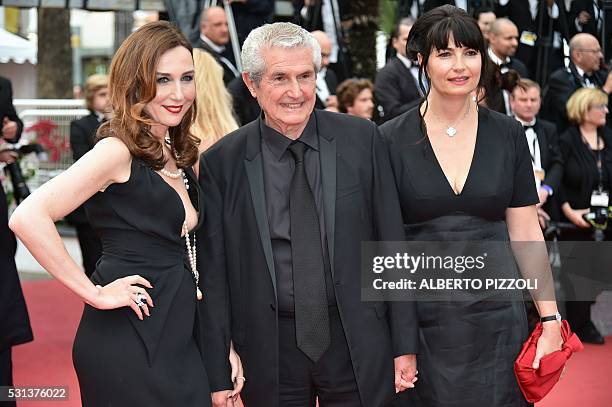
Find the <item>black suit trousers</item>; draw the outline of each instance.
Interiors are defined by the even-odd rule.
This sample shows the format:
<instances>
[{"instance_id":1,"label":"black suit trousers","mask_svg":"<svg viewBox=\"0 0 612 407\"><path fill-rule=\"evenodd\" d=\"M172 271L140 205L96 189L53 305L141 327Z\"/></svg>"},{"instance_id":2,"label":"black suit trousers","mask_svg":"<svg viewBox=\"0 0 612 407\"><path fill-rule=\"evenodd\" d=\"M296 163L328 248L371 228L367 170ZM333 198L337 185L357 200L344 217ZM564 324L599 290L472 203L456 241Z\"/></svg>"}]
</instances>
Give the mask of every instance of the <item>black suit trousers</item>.
<instances>
[{"instance_id":1,"label":"black suit trousers","mask_svg":"<svg viewBox=\"0 0 612 407\"><path fill-rule=\"evenodd\" d=\"M278 325L279 329L279 405L285 407L300 407L315 406L317 396L320 407L358 407L362 405L360 400L345 334L336 307L329 307L331 344L327 350L315 364L296 346L295 317L293 313L279 313Z\"/></svg>"}]
</instances>

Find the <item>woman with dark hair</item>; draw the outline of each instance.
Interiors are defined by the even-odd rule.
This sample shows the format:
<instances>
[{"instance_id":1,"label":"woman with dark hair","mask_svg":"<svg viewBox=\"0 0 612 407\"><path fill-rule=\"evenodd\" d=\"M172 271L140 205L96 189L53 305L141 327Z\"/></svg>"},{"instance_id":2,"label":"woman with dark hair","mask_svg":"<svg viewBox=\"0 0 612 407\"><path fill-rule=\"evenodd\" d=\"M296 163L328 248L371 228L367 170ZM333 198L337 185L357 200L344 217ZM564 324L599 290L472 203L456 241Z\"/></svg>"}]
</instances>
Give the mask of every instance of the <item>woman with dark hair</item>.
<instances>
[{"instance_id":1,"label":"woman with dark hair","mask_svg":"<svg viewBox=\"0 0 612 407\"><path fill-rule=\"evenodd\" d=\"M474 95L482 84L486 57L485 44L477 23L462 10L452 6L442 6L422 15L412 28L408 41L408 50L411 57L419 60L421 85L426 78L430 88L422 87L425 97L419 106L386 123L381 129L389 143L390 156L399 192L407 240L543 242L536 209L538 201L528 147L522 127L516 120L477 105ZM528 333L524 305L517 301L489 300L474 296L461 301L417 301L420 341L417 359L419 379L414 390L418 406L490 406L519 407L528 405L521 393L513 373L513 364ZM560 348L562 342L553 293L535 298L540 315L551 322L544 322L544 332L538 344L534 367L538 368L540 358ZM551 278L547 255L542 245L542 250L530 250L530 259L513 252L523 274L529 262L544 271L541 276ZM488 270L490 276L518 271L502 263L500 269Z\"/></svg>"},{"instance_id":2,"label":"woman with dark hair","mask_svg":"<svg viewBox=\"0 0 612 407\"><path fill-rule=\"evenodd\" d=\"M202 297L203 287L199 286L194 232L202 222L201 195L192 167L198 155L198 140L190 133L195 107L194 67L191 46L177 28L166 22L153 22L145 25L128 37L115 54L110 69L109 87L113 118L98 129L99 142L70 168L38 189L17 208L10 221L10 226L43 267L86 303L75 339L73 357L84 406L119 406L152 405L208 406L211 399L204 362L197 303ZM84 203L93 228L102 238L103 254L90 281L68 254L53 223Z\"/></svg>"}]
</instances>

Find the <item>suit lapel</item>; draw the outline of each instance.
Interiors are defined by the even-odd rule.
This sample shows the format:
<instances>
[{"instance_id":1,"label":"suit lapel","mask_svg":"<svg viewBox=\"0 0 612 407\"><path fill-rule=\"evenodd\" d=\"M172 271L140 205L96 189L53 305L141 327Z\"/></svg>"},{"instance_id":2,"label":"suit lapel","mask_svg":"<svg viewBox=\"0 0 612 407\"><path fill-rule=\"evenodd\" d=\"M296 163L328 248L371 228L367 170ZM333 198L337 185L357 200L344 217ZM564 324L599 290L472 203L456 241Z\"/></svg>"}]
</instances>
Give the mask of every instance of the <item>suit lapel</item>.
<instances>
[{"instance_id":1,"label":"suit lapel","mask_svg":"<svg viewBox=\"0 0 612 407\"><path fill-rule=\"evenodd\" d=\"M333 132L325 126L325 121L320 119L324 116L315 112L317 123L317 131L319 135L320 159L324 212L325 226L330 263L332 274L334 273L335 220L336 198L336 139L332 136Z\"/></svg>"},{"instance_id":2,"label":"suit lapel","mask_svg":"<svg viewBox=\"0 0 612 407\"><path fill-rule=\"evenodd\" d=\"M544 128L537 120L534 128L537 138L539 147L540 157L540 162L542 167L545 167L547 162L547 143L546 136L544 133Z\"/></svg>"},{"instance_id":3,"label":"suit lapel","mask_svg":"<svg viewBox=\"0 0 612 407\"><path fill-rule=\"evenodd\" d=\"M261 137L259 124L259 120L252 122L253 127L252 131L247 137L247 153L244 161L245 169L248 180L251 198L255 215L257 226L268 269L274 289L275 297L277 297L277 292L275 272L267 212L266 208L262 158L260 143Z\"/></svg>"}]
</instances>

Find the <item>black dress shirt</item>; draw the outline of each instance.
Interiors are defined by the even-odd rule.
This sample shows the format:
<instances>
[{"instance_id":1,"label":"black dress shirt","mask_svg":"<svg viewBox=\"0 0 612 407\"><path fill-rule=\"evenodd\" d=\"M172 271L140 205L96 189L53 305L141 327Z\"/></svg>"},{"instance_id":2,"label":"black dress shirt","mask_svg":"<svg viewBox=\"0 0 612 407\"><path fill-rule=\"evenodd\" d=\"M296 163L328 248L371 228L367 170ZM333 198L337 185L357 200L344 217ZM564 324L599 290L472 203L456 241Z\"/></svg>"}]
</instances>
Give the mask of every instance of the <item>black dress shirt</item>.
<instances>
[{"instance_id":1,"label":"black dress shirt","mask_svg":"<svg viewBox=\"0 0 612 407\"><path fill-rule=\"evenodd\" d=\"M291 240L289 199L291 183L296 163L287 148L293 141L265 124L263 118L260 123L262 136L261 147L263 159L263 168L266 203L277 285L278 305L279 311L294 312L293 276L292 267ZM315 202L318 214L325 270L328 301L328 305L335 305L335 299L330 270L324 219L320 161L319 156L319 143L315 117L311 115L308 124L299 138L308 147L305 153L305 164L307 177Z\"/></svg>"}]
</instances>

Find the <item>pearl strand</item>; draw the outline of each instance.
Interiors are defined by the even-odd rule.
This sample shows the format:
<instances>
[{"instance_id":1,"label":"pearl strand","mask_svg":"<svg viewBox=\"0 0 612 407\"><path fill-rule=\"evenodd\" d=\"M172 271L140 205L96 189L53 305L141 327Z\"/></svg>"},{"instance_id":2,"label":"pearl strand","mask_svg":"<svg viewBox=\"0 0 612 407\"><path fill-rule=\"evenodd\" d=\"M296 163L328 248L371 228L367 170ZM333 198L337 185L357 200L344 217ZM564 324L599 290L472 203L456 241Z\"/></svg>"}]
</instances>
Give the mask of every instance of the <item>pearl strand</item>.
<instances>
[{"instance_id":1,"label":"pearl strand","mask_svg":"<svg viewBox=\"0 0 612 407\"><path fill-rule=\"evenodd\" d=\"M187 253L191 269L194 279L196 287L196 297L199 301L204 297L199 287L199 273L197 269L197 260L196 237L193 233L193 238L191 242L188 229L187 223L186 219L183 224L183 230L185 238Z\"/></svg>"}]
</instances>

